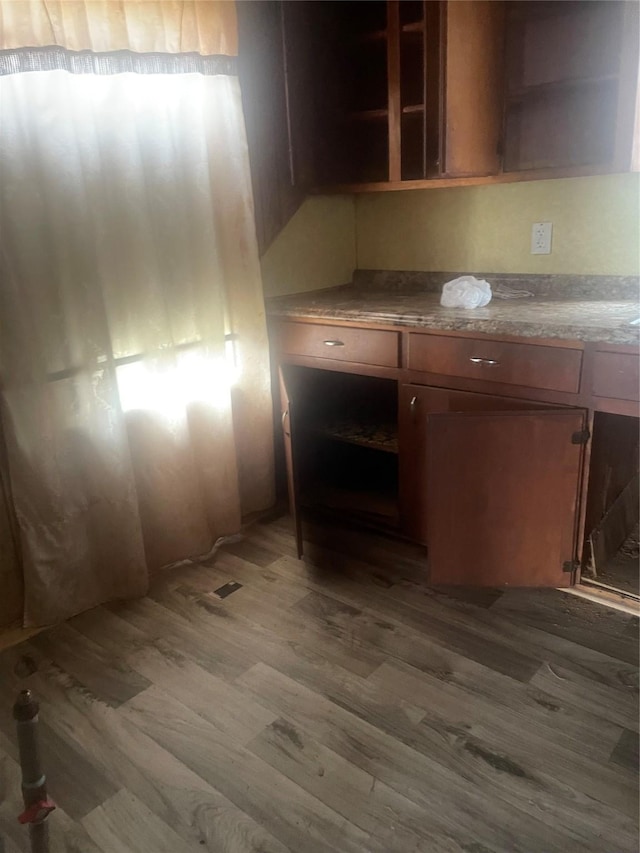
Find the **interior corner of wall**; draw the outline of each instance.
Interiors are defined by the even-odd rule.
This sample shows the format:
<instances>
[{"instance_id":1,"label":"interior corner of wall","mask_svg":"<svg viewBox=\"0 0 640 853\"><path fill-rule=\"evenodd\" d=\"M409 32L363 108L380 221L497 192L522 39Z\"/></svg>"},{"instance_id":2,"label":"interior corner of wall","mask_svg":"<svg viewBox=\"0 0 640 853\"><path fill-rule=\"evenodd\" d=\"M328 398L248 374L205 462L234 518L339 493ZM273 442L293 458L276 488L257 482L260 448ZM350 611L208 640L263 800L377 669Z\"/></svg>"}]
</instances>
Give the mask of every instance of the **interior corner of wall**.
<instances>
[{"instance_id":1,"label":"interior corner of wall","mask_svg":"<svg viewBox=\"0 0 640 853\"><path fill-rule=\"evenodd\" d=\"M349 197L351 202L352 229L353 231L353 256L352 263L353 271L359 268L359 257L358 234L358 229L357 225L358 221L356 204L357 198L355 193Z\"/></svg>"},{"instance_id":2,"label":"interior corner of wall","mask_svg":"<svg viewBox=\"0 0 640 853\"><path fill-rule=\"evenodd\" d=\"M272 243L261 259L263 285L265 297L332 287L345 283L351 279L356 263L355 228L355 215L352 195L313 195L306 198L298 210Z\"/></svg>"}]
</instances>

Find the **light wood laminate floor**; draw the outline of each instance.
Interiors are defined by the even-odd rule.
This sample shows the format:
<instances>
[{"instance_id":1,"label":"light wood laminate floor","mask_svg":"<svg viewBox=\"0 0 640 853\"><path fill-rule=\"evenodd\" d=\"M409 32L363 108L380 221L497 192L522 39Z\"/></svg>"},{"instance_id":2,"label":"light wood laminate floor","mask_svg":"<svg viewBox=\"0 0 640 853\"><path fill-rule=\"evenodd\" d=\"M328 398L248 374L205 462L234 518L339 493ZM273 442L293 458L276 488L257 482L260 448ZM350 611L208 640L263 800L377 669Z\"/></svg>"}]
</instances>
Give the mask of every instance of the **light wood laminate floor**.
<instances>
[{"instance_id":1,"label":"light wood laminate floor","mask_svg":"<svg viewBox=\"0 0 640 853\"><path fill-rule=\"evenodd\" d=\"M310 529L305 563L295 559L289 520L283 517L254 525L241 542L221 549L208 565L190 565L159 576L145 599L99 607L0 653L0 828L6 853L27 850L26 831L15 820L20 808L20 781L10 704L18 690L29 685L41 701L41 738L51 794L60 807L51 817L52 853L182 853L205 850L214 853L459 853L571 853L623 853L638 850L638 619L555 591L433 591L423 583L423 552L379 536L320 526ZM241 585L224 598L214 592L231 581Z\"/></svg>"}]
</instances>

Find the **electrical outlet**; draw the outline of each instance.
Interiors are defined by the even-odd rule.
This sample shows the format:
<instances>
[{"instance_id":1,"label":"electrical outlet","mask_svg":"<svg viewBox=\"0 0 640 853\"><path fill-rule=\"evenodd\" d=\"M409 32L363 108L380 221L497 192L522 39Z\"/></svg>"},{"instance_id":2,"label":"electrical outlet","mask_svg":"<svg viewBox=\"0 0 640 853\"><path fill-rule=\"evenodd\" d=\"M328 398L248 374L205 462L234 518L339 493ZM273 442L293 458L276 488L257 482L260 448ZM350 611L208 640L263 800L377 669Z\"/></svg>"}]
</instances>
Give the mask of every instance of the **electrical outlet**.
<instances>
[{"instance_id":1,"label":"electrical outlet","mask_svg":"<svg viewBox=\"0 0 640 853\"><path fill-rule=\"evenodd\" d=\"M538 222L532 224L531 239L531 254L551 254L552 229L552 222Z\"/></svg>"}]
</instances>

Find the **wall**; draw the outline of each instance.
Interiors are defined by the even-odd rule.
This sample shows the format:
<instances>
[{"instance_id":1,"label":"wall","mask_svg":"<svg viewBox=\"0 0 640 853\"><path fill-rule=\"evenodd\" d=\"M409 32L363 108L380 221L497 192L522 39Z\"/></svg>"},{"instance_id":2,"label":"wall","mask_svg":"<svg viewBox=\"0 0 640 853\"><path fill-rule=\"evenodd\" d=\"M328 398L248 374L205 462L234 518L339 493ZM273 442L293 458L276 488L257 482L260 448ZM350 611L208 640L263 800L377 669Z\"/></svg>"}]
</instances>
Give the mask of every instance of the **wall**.
<instances>
[{"instance_id":1,"label":"wall","mask_svg":"<svg viewBox=\"0 0 640 853\"><path fill-rule=\"evenodd\" d=\"M356 197L357 263L359 268L411 270L632 275L640 271L640 173L433 190L391 192L361 195ZM536 221L553 221L552 255L530 255L531 224Z\"/></svg>"},{"instance_id":2,"label":"wall","mask_svg":"<svg viewBox=\"0 0 640 853\"><path fill-rule=\"evenodd\" d=\"M640 173L436 190L390 192L350 196L314 196L307 199L261 258L265 296L271 296L329 287L349 281L354 268L450 271L637 275L640 271ZM530 255L530 231L532 222L551 220L554 225L551 255Z\"/></svg>"},{"instance_id":3,"label":"wall","mask_svg":"<svg viewBox=\"0 0 640 853\"><path fill-rule=\"evenodd\" d=\"M271 244L261 259L263 284L265 297L331 287L350 281L356 264L354 199L349 196L314 196L307 199Z\"/></svg>"}]
</instances>

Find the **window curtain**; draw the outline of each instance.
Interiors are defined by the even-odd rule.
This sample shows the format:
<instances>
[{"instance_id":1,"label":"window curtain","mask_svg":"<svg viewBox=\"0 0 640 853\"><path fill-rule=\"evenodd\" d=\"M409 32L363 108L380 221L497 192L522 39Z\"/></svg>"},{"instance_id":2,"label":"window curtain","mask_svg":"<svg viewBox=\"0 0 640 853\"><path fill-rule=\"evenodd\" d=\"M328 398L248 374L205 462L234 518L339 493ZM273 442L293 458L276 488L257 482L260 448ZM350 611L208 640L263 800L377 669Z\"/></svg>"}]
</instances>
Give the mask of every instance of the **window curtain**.
<instances>
[{"instance_id":1,"label":"window curtain","mask_svg":"<svg viewBox=\"0 0 640 853\"><path fill-rule=\"evenodd\" d=\"M56 45L75 51L90 50L97 52L127 50L138 52L197 53L204 55L237 55L237 33L235 3L230 0L193 0L189 2L175 2L171 0L39 0L1 0L0 5L0 42L3 49Z\"/></svg>"},{"instance_id":2,"label":"window curtain","mask_svg":"<svg viewBox=\"0 0 640 853\"><path fill-rule=\"evenodd\" d=\"M253 215L248 158L237 77L226 73L73 73L53 70L0 75L0 409L5 455L0 454L1 578L19 569L24 625L50 624L110 599L145 594L150 574L167 564L208 553L218 537L238 531L242 516L273 503L272 422L267 338ZM34 3L31 7L102 6L208 6L202 4Z\"/></svg>"}]
</instances>

